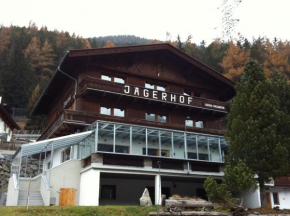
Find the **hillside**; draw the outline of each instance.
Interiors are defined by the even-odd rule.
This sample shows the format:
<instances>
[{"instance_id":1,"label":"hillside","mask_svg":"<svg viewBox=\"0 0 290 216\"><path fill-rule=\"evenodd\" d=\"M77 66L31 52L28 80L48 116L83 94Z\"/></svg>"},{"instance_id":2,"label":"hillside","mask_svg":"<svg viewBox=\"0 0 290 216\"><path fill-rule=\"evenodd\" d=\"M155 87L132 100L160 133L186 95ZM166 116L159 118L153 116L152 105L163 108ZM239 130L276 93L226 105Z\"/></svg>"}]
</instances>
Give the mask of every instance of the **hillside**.
<instances>
[{"instance_id":1,"label":"hillside","mask_svg":"<svg viewBox=\"0 0 290 216\"><path fill-rule=\"evenodd\" d=\"M11 107L32 109L44 89L49 81L67 50L74 49L85 49L105 47L123 46L158 43L161 41L142 38L132 35L123 35L87 38L83 38L67 32L58 30L50 31L45 27L38 28L33 22L28 27L8 26L0 26L0 94L3 98L3 102L8 104ZM280 41L276 39L273 42L266 38L259 38L255 39L251 42L245 38L241 37L234 41L222 41L217 39L207 45L203 42L196 44L191 42L191 35L183 42L179 37L174 41L166 41L191 56L211 67L231 79L237 81L242 73L246 61L252 58L264 66L267 76L275 68L289 76L290 72L290 43L287 41ZM39 117L33 117L33 120L28 122L28 129L41 129L44 125L43 118Z\"/></svg>"}]
</instances>

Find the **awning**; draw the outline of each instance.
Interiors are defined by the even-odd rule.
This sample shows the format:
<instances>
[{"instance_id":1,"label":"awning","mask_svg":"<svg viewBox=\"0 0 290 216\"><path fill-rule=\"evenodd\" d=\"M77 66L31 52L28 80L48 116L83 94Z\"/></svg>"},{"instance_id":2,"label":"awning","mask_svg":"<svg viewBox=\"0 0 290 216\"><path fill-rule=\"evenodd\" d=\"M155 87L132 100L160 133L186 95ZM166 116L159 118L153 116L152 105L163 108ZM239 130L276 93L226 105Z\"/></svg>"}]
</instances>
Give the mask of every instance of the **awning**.
<instances>
[{"instance_id":1,"label":"awning","mask_svg":"<svg viewBox=\"0 0 290 216\"><path fill-rule=\"evenodd\" d=\"M27 144L23 144L14 155L14 158L22 149L22 157L25 156L36 154L46 151L51 151L53 147L54 150L63 148L78 144L83 140L93 133L95 131L88 131L86 132L85 132L69 135L56 138L50 139L45 140Z\"/></svg>"}]
</instances>

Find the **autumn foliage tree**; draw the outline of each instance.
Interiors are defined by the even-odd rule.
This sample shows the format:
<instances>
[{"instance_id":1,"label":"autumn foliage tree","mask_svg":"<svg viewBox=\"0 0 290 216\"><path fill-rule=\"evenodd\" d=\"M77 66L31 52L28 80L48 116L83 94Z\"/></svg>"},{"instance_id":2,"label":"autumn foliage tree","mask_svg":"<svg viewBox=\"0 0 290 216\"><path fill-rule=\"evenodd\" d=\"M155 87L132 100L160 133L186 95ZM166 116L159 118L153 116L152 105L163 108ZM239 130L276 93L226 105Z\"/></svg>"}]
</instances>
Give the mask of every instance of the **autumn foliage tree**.
<instances>
[{"instance_id":1,"label":"autumn foliage tree","mask_svg":"<svg viewBox=\"0 0 290 216\"><path fill-rule=\"evenodd\" d=\"M229 42L229 47L221 63L220 64L224 70L224 75L229 78L235 81L237 81L240 77L242 73L246 62L249 58L250 54L250 52L246 50L244 50L239 46L238 46L232 41Z\"/></svg>"},{"instance_id":2,"label":"autumn foliage tree","mask_svg":"<svg viewBox=\"0 0 290 216\"><path fill-rule=\"evenodd\" d=\"M104 48L108 48L115 47L115 45L112 41L108 40L105 45Z\"/></svg>"}]
</instances>

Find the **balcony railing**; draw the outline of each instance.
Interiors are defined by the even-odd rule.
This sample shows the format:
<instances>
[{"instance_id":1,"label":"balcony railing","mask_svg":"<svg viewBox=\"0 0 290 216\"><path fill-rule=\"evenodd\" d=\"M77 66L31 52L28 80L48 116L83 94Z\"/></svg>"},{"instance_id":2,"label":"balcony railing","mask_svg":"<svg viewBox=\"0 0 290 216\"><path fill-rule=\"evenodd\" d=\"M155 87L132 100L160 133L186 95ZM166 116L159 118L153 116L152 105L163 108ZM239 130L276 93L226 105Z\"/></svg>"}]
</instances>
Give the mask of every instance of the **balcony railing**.
<instances>
[{"instance_id":1,"label":"balcony railing","mask_svg":"<svg viewBox=\"0 0 290 216\"><path fill-rule=\"evenodd\" d=\"M169 92L157 91L138 86L128 85L112 82L91 77L85 77L80 83L81 92L83 93L90 91L95 91L106 92L114 94L123 95L129 97L137 98L145 100L152 100L156 102L177 105L181 106L185 106L202 109L211 110L227 113L227 109L229 105L229 102L224 102L212 100L196 97L189 97L181 94Z\"/></svg>"},{"instance_id":2,"label":"balcony railing","mask_svg":"<svg viewBox=\"0 0 290 216\"><path fill-rule=\"evenodd\" d=\"M218 128L207 128L189 127L185 127L185 125L168 123L164 123L148 121L144 119L133 118L115 117L117 116L104 115L97 113L88 112L71 110L64 110L61 114L57 119L57 120L50 124L43 133L39 139L41 140L47 138L54 132L56 128L58 128L63 121L79 123L79 124L83 123L84 125L91 124L97 120L100 120L113 122L126 123L130 124L147 126L152 127L156 127L160 128L177 130L209 134L219 135L223 136L226 127L222 124L219 125Z\"/></svg>"}]
</instances>

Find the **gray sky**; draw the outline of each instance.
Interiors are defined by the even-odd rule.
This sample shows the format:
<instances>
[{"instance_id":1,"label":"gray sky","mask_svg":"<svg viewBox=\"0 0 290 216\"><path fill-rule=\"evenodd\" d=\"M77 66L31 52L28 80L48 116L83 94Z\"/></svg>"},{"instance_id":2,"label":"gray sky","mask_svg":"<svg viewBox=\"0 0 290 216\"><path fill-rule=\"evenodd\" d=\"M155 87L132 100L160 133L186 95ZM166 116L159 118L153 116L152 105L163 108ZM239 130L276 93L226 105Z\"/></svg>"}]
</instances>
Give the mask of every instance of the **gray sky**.
<instances>
[{"instance_id":1,"label":"gray sky","mask_svg":"<svg viewBox=\"0 0 290 216\"><path fill-rule=\"evenodd\" d=\"M128 34L153 39L166 40L166 32L170 32L174 41L179 33L183 42L190 33L193 37L191 41L199 43L203 39L209 43L215 38L222 36L222 11L217 9L222 5L223 0L81 0L51 0L47 1L41 0L1 0L0 5L0 24L7 26L11 24L21 26L27 26L31 20L40 27L44 25L50 30L63 30L80 36L87 37ZM272 38L276 37L283 40L290 39L288 27L290 23L290 0L243 0L233 13L233 18L240 20L235 29L236 32L240 32L250 40L254 37L265 36Z\"/></svg>"}]
</instances>

